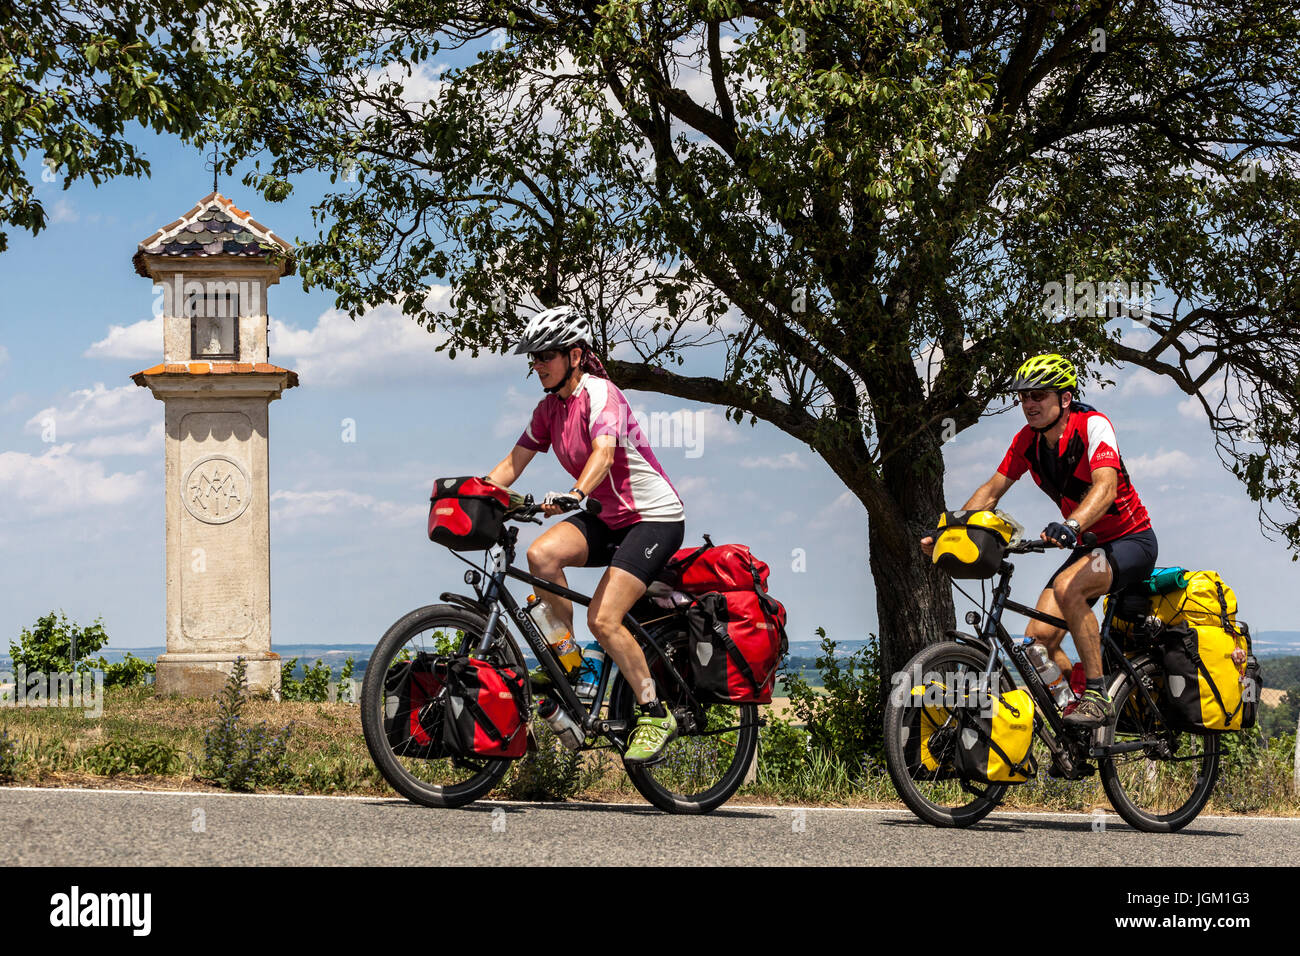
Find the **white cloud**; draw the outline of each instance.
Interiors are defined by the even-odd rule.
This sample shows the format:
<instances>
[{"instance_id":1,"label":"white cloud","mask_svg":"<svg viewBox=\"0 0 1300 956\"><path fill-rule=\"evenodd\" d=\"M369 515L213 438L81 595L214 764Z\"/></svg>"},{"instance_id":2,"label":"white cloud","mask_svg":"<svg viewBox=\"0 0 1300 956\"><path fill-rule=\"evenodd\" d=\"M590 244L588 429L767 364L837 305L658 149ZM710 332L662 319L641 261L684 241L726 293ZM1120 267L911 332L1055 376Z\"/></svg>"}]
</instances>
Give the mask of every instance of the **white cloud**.
<instances>
[{"instance_id":1,"label":"white cloud","mask_svg":"<svg viewBox=\"0 0 1300 956\"><path fill-rule=\"evenodd\" d=\"M517 438L530 422L533 411L544 394L539 387L537 395L525 394L513 385L508 387L502 401L502 409L493 427L492 435L496 438Z\"/></svg>"},{"instance_id":2,"label":"white cloud","mask_svg":"<svg viewBox=\"0 0 1300 956\"><path fill-rule=\"evenodd\" d=\"M1203 474L1206 466L1182 451L1176 449L1171 451L1160 451L1152 454L1124 458L1125 464L1135 482L1181 476L1198 476Z\"/></svg>"},{"instance_id":3,"label":"white cloud","mask_svg":"<svg viewBox=\"0 0 1300 956\"><path fill-rule=\"evenodd\" d=\"M860 521L865 526L867 514L860 500L851 491L845 491L839 495L829 504L819 509L807 524L810 529L824 529L831 528L841 531L853 521Z\"/></svg>"},{"instance_id":4,"label":"white cloud","mask_svg":"<svg viewBox=\"0 0 1300 956\"><path fill-rule=\"evenodd\" d=\"M55 202L51 213L49 216L49 224L54 225L65 223L73 223L77 221L79 217L72 203L65 199L60 199Z\"/></svg>"},{"instance_id":5,"label":"white cloud","mask_svg":"<svg viewBox=\"0 0 1300 956\"><path fill-rule=\"evenodd\" d=\"M427 516L428 502L415 504L398 503L380 500L371 495L340 489L305 492L282 490L271 493L272 515L277 520L291 521L319 517L351 516L393 524L417 523Z\"/></svg>"},{"instance_id":6,"label":"white cloud","mask_svg":"<svg viewBox=\"0 0 1300 956\"><path fill-rule=\"evenodd\" d=\"M83 353L85 357L98 358L145 359L161 359L163 347L163 316L139 321L127 326L111 325L106 337L94 343Z\"/></svg>"},{"instance_id":7,"label":"white cloud","mask_svg":"<svg viewBox=\"0 0 1300 956\"><path fill-rule=\"evenodd\" d=\"M24 428L28 433L44 435L52 423L54 430L53 439L99 433L152 422L162 417L162 405L155 400L149 391L133 384L110 389L100 382L91 388L72 391L60 405L48 407L38 412L28 420Z\"/></svg>"},{"instance_id":8,"label":"white cloud","mask_svg":"<svg viewBox=\"0 0 1300 956\"><path fill-rule=\"evenodd\" d=\"M72 449L74 454L84 457L104 457L116 455L161 455L164 447L164 422L157 422L145 432L136 434L122 434L97 436L87 441L77 442Z\"/></svg>"},{"instance_id":9,"label":"white cloud","mask_svg":"<svg viewBox=\"0 0 1300 956\"><path fill-rule=\"evenodd\" d=\"M1123 397L1150 397L1168 394L1175 388L1173 380L1167 376L1134 366L1126 375L1123 371L1117 374L1117 385L1113 393Z\"/></svg>"},{"instance_id":10,"label":"white cloud","mask_svg":"<svg viewBox=\"0 0 1300 956\"><path fill-rule=\"evenodd\" d=\"M522 375L523 360L481 351L476 359L463 351L453 360L434 349L448 338L443 332L428 333L394 305L383 305L353 320L334 308L322 313L312 329L300 329L273 318L271 325L271 353L274 362L296 369L305 385L317 386L372 385L387 384L399 380L426 380L435 375L444 382L448 377L488 377L512 369ZM449 294L449 287L439 285L430 293L430 308Z\"/></svg>"},{"instance_id":11,"label":"white cloud","mask_svg":"<svg viewBox=\"0 0 1300 956\"><path fill-rule=\"evenodd\" d=\"M0 520L58 515L107 506L118 506L145 493L148 485L145 472L107 474L102 462L79 459L71 456L72 444L53 446L39 456L15 452L0 453L0 496L8 505L0 514Z\"/></svg>"},{"instance_id":12,"label":"white cloud","mask_svg":"<svg viewBox=\"0 0 1300 956\"><path fill-rule=\"evenodd\" d=\"M739 460L740 467L751 468L782 469L793 469L806 470L808 466L801 458L798 452L790 452L777 456L746 457Z\"/></svg>"}]
</instances>

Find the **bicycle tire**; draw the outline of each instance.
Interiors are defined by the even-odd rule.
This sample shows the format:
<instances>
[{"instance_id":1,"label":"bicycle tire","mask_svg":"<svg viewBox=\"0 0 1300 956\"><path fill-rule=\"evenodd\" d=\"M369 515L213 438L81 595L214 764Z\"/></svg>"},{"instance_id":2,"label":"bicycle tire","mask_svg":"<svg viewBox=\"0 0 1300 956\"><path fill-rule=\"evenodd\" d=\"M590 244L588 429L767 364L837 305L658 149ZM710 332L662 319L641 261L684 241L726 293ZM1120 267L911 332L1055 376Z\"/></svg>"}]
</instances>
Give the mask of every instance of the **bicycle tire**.
<instances>
[{"instance_id":1,"label":"bicycle tire","mask_svg":"<svg viewBox=\"0 0 1300 956\"><path fill-rule=\"evenodd\" d=\"M1111 745L1121 738L1172 737L1174 757L1187 743L1187 749L1203 748L1200 760L1172 759L1161 754L1158 747L1104 758L1099 761L1099 771L1103 788L1114 809L1129 825L1146 832L1176 832L1191 823L1209 801L1220 771L1217 734L1184 731L1172 732L1161 724L1126 673L1112 690L1117 719L1101 731L1101 745ZM1157 680L1163 671L1155 661L1149 659L1135 669L1154 697L1159 697ZM1187 800L1175 806L1180 790L1190 784ZM1141 805L1153 802L1159 806L1150 808Z\"/></svg>"},{"instance_id":2,"label":"bicycle tire","mask_svg":"<svg viewBox=\"0 0 1300 956\"><path fill-rule=\"evenodd\" d=\"M367 665L361 689L361 712L363 733L370 755L381 775L397 793L418 804L441 808L461 807L485 796L502 780L510 768L511 760L445 758L420 760L399 755L390 743L384 726L386 713L385 677L404 649L432 653L451 649L448 643L459 643L457 650L463 653L476 647L486 625L486 617L463 607L451 605L430 605L410 612L392 625L379 641ZM525 670L521 655L505 630L500 628L493 645L506 664ZM434 634L451 631L452 635L440 647Z\"/></svg>"},{"instance_id":3,"label":"bicycle tire","mask_svg":"<svg viewBox=\"0 0 1300 956\"><path fill-rule=\"evenodd\" d=\"M709 705L706 728L739 728L729 733L707 735L696 732L680 736L667 746L665 759L652 765L624 766L634 787L654 806L671 814L708 814L723 804L741 787L754 759L758 740L758 706L753 704ZM688 708L676 683L665 677L664 666L676 666L690 684L689 637L684 629L664 628L654 634L670 659L665 663L653 648L643 648L662 703L672 708L681 726ZM635 722L635 697L621 670L611 690L610 712L613 719ZM705 783L709 784L698 791L687 789Z\"/></svg>"},{"instance_id":4,"label":"bicycle tire","mask_svg":"<svg viewBox=\"0 0 1300 956\"><path fill-rule=\"evenodd\" d=\"M932 781L924 780L925 770L922 766L911 767L905 754L909 728L909 718L917 713L910 694L910 675L948 674L944 667L964 667L969 672L982 672L988 661L986 654L972 647L951 641L929 645L911 659L896 680L906 683L906 687L895 684L886 703L884 724L886 765L896 791L906 806L923 821L939 827L952 828L968 827L978 822L999 805L1008 787L1004 784L979 784L986 788L979 794L969 794L958 780L937 778ZM936 802L936 796L952 794L955 799L971 798L968 802L952 805ZM1008 691L1014 687L1003 670L1001 688ZM953 712L944 708L950 719Z\"/></svg>"}]
</instances>

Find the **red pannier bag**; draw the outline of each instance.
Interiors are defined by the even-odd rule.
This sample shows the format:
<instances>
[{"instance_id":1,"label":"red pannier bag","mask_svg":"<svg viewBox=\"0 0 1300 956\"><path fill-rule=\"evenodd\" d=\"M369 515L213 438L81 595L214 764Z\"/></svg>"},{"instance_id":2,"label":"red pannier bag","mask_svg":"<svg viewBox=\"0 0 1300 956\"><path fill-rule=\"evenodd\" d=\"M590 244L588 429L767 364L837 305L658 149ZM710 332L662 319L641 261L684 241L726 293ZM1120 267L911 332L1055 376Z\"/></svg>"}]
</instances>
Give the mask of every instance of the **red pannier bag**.
<instances>
[{"instance_id":1,"label":"red pannier bag","mask_svg":"<svg viewBox=\"0 0 1300 956\"><path fill-rule=\"evenodd\" d=\"M689 607L686 615L690 644L692 669L697 697L705 703L766 704L771 703L777 669L789 646L785 631L786 613L781 603L765 593L751 589L747 591L712 592L699 596Z\"/></svg>"},{"instance_id":2,"label":"red pannier bag","mask_svg":"<svg viewBox=\"0 0 1300 956\"><path fill-rule=\"evenodd\" d=\"M503 528L505 513L509 504L508 492L477 477L442 478L435 481L431 498L428 531L431 540L452 550L486 550L496 544Z\"/></svg>"},{"instance_id":3,"label":"red pannier bag","mask_svg":"<svg viewBox=\"0 0 1300 956\"><path fill-rule=\"evenodd\" d=\"M443 742L448 753L463 756L479 756L499 758L519 758L525 753L527 741L527 724L525 719L524 676L511 668L498 667L485 660L460 657L438 662L434 669L446 685L443 725Z\"/></svg>"},{"instance_id":4,"label":"red pannier bag","mask_svg":"<svg viewBox=\"0 0 1300 956\"><path fill-rule=\"evenodd\" d=\"M675 588L691 594L753 590L766 591L769 568L766 563L754 557L747 546L736 544L713 545L709 537L705 535L706 546L676 551L659 576Z\"/></svg>"},{"instance_id":5,"label":"red pannier bag","mask_svg":"<svg viewBox=\"0 0 1300 956\"><path fill-rule=\"evenodd\" d=\"M384 726L386 737L395 755L419 759L440 759L447 755L443 742L443 710L446 702L438 699L444 685L442 681L433 671L433 656L421 654L416 659L394 663L385 678L385 711Z\"/></svg>"}]
</instances>

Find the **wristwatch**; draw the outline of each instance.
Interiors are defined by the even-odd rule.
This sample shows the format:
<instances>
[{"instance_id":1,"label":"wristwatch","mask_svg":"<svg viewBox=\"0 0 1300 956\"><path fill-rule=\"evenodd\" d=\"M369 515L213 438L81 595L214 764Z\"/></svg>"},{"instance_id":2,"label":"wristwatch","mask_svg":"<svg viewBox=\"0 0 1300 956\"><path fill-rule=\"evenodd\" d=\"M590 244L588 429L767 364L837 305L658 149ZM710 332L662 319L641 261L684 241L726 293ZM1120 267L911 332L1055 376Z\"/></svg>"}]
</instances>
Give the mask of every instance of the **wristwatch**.
<instances>
[{"instance_id":1,"label":"wristwatch","mask_svg":"<svg viewBox=\"0 0 1300 956\"><path fill-rule=\"evenodd\" d=\"M1064 521L1064 525L1072 530L1077 536L1081 534L1081 527L1078 521L1071 518Z\"/></svg>"},{"instance_id":2,"label":"wristwatch","mask_svg":"<svg viewBox=\"0 0 1300 956\"><path fill-rule=\"evenodd\" d=\"M575 493L580 496L580 500L585 500L587 494L575 486L570 489L570 493Z\"/></svg>"}]
</instances>

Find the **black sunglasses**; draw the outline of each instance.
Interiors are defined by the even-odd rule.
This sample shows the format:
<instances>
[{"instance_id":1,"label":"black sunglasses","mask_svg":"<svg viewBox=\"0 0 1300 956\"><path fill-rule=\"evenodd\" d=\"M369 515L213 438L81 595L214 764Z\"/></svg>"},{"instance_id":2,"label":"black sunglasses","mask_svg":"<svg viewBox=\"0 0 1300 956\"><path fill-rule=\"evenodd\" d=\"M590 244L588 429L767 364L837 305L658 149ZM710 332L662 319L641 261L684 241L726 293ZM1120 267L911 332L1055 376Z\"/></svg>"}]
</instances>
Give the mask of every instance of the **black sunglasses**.
<instances>
[{"instance_id":1,"label":"black sunglasses","mask_svg":"<svg viewBox=\"0 0 1300 956\"><path fill-rule=\"evenodd\" d=\"M1038 404L1044 401L1056 392L1049 390L1033 390L1031 391L1022 391L1017 393L1018 401L1022 402L1027 399Z\"/></svg>"},{"instance_id":2,"label":"black sunglasses","mask_svg":"<svg viewBox=\"0 0 1300 956\"><path fill-rule=\"evenodd\" d=\"M530 366L539 363L548 363L553 360L559 355L564 354L562 350L551 349L538 352L532 352L528 353Z\"/></svg>"}]
</instances>

